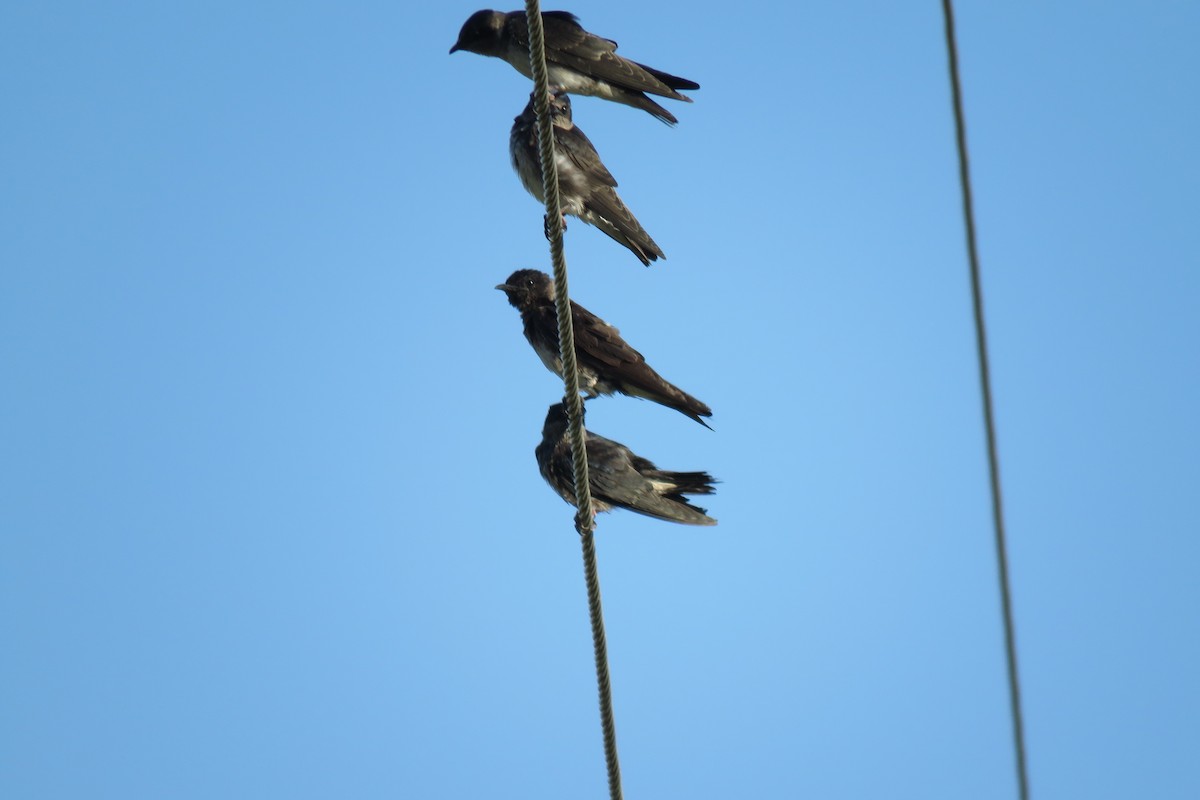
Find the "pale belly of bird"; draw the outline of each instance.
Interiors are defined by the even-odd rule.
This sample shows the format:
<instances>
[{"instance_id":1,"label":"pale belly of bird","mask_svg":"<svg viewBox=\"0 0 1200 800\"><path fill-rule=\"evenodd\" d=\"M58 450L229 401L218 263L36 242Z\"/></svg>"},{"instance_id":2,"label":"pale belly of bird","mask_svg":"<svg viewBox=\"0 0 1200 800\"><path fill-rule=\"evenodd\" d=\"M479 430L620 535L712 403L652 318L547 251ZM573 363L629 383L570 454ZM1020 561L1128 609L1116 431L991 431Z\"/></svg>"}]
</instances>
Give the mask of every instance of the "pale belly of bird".
<instances>
[{"instance_id":1,"label":"pale belly of bird","mask_svg":"<svg viewBox=\"0 0 1200 800\"><path fill-rule=\"evenodd\" d=\"M593 96L611 100L614 96L611 85L606 82L598 81L573 69L554 64L549 64L547 72L549 85L563 88L568 94Z\"/></svg>"}]
</instances>

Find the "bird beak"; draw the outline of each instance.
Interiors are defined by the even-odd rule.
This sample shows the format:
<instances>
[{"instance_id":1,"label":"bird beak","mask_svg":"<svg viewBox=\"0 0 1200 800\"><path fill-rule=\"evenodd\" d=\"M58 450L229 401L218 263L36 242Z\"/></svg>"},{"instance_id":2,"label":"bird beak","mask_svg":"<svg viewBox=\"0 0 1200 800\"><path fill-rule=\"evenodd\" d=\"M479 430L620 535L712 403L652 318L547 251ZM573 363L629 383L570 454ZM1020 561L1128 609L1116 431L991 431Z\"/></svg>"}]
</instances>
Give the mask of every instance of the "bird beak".
<instances>
[{"instance_id":1,"label":"bird beak","mask_svg":"<svg viewBox=\"0 0 1200 800\"><path fill-rule=\"evenodd\" d=\"M501 284L494 287L497 290L505 291L506 292L511 290L515 287L505 284Z\"/></svg>"},{"instance_id":2,"label":"bird beak","mask_svg":"<svg viewBox=\"0 0 1200 800\"><path fill-rule=\"evenodd\" d=\"M449 53L450 54L452 54L460 50L460 45L456 41L456 44L450 48Z\"/></svg>"}]
</instances>

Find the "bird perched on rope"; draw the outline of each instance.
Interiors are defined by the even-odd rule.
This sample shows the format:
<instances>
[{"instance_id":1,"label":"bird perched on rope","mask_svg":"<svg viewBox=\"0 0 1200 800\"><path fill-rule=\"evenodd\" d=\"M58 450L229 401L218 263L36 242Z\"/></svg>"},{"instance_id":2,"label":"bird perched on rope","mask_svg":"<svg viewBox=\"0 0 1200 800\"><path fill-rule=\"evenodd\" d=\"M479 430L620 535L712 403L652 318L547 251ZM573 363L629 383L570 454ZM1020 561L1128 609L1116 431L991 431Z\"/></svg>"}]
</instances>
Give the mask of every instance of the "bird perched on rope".
<instances>
[{"instance_id":1,"label":"bird perched on rope","mask_svg":"<svg viewBox=\"0 0 1200 800\"><path fill-rule=\"evenodd\" d=\"M717 521L707 515L706 510L692 505L683 495L714 494L714 479L706 472L675 472L659 470L652 462L635 454L626 446L585 430L586 452L589 470L589 486L596 511L607 511L618 507L656 518L691 525L716 525ZM573 466L566 408L562 402L549 407L544 424L541 443L534 450L542 477L569 503L575 505Z\"/></svg>"},{"instance_id":2,"label":"bird perched on rope","mask_svg":"<svg viewBox=\"0 0 1200 800\"><path fill-rule=\"evenodd\" d=\"M542 12L548 78L550 85L561 87L572 94L596 96L644 110L668 124L676 124L677 118L648 97L646 93L687 102L693 100L675 90L699 90L698 83L651 68L616 55L617 43L594 35L583 29L574 15L563 11ZM464 50L505 60L525 77L531 77L528 20L525 11L503 12L492 10L481 10L472 15L463 26L450 53Z\"/></svg>"},{"instance_id":3,"label":"bird perched on rope","mask_svg":"<svg viewBox=\"0 0 1200 800\"><path fill-rule=\"evenodd\" d=\"M665 255L614 191L618 183L601 161L595 148L587 137L573 122L570 97L562 90L554 90L549 97L562 211L598 228L607 235L627 248L646 266ZM521 114L515 117L510 136L510 154L513 166L526 190L540 201L544 202L543 183L533 96L532 92L530 100Z\"/></svg>"},{"instance_id":4,"label":"bird perched on rope","mask_svg":"<svg viewBox=\"0 0 1200 800\"><path fill-rule=\"evenodd\" d=\"M646 399L676 410L708 428L703 418L713 414L708 406L665 380L647 364L642 354L626 343L617 329L571 300L574 338L581 390L590 398L617 393ZM562 370L553 278L541 271L525 269L514 272L503 284L494 287L505 293L510 304L519 310L524 328L524 335L545 366L553 373L562 377Z\"/></svg>"}]
</instances>

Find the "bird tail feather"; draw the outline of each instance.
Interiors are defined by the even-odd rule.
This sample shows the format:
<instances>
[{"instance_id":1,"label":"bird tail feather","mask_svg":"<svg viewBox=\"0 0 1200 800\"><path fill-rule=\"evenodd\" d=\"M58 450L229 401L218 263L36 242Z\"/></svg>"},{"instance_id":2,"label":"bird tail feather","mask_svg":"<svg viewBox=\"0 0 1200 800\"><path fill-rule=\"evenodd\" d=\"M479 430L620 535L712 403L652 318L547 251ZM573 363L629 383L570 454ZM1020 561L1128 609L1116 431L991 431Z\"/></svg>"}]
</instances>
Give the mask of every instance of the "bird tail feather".
<instances>
[{"instance_id":1,"label":"bird tail feather","mask_svg":"<svg viewBox=\"0 0 1200 800\"><path fill-rule=\"evenodd\" d=\"M607 235L633 252L645 266L649 266L651 262L666 257L662 250L623 203L614 191L596 192L589 201L586 215L580 218L598 228Z\"/></svg>"},{"instance_id":2,"label":"bird tail feather","mask_svg":"<svg viewBox=\"0 0 1200 800\"><path fill-rule=\"evenodd\" d=\"M651 75L671 90L695 90L701 88L698 83L633 61L639 67ZM687 102L693 102L692 98L679 94L675 91L668 93L663 92L664 96Z\"/></svg>"}]
</instances>

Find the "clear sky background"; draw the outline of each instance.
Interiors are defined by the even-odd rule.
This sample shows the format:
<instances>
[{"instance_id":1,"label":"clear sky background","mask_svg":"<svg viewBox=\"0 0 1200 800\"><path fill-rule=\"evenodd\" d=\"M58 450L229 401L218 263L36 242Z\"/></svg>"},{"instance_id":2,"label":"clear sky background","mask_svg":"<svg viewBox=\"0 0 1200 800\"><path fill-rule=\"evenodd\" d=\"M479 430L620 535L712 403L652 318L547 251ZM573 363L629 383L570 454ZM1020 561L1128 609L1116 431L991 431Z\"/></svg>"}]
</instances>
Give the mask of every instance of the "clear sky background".
<instances>
[{"instance_id":1,"label":"clear sky background","mask_svg":"<svg viewBox=\"0 0 1200 800\"><path fill-rule=\"evenodd\" d=\"M9 798L602 798L606 792L584 584L571 510L542 482L532 456L546 409L562 392L522 339L518 315L492 287L518 267L550 268L540 211L508 166L507 134L529 84L502 61L447 51L474 5L447 3L8 3L0 9L0 614L0 795ZM611 397L589 403L589 427L672 469L707 469L723 481L706 505L721 525L698 530L618 512L600 517L597 537L626 797L1015 798L1015 784L977 374L939 3L748 3L737 6L613 1L573 5L588 29L620 41L622 54L700 82L674 130L630 108L581 97L574 113L668 259L648 269L597 231L573 221L566 237L574 298L619 328L664 376L713 406L713 432L651 403ZM960 3L959 32L992 354L1032 784L1037 798L1200 797L1199 377L1200 6L1194 3Z\"/></svg>"}]
</instances>

